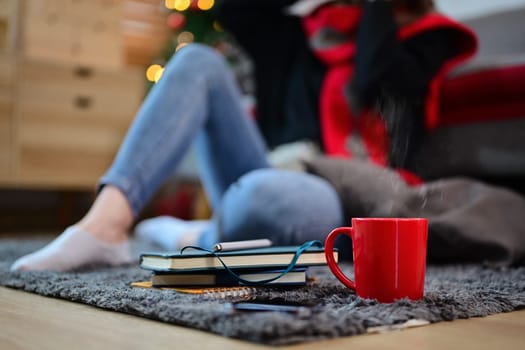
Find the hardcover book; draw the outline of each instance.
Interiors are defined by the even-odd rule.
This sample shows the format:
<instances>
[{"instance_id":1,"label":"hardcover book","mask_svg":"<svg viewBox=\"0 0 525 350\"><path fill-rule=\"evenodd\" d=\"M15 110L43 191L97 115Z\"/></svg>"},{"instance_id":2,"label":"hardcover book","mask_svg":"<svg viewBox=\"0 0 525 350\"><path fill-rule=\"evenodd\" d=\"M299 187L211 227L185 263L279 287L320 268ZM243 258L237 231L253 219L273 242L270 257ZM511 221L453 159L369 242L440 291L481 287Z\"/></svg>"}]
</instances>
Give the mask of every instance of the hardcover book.
<instances>
[{"instance_id":1,"label":"hardcover book","mask_svg":"<svg viewBox=\"0 0 525 350\"><path fill-rule=\"evenodd\" d=\"M144 269L156 271L202 271L220 269L225 269L218 257L231 269L248 268L285 269L292 261L299 247L297 246L277 246L271 247L232 251L216 252L215 255L211 253L198 250L186 250L182 253L142 253L140 256L140 267ZM312 246L301 253L293 267L303 267L321 265L326 265L325 255L323 247ZM333 251L336 262L338 257L337 251Z\"/></svg>"},{"instance_id":2,"label":"hardcover book","mask_svg":"<svg viewBox=\"0 0 525 350\"><path fill-rule=\"evenodd\" d=\"M239 282L229 271L223 269L206 272L187 273L157 272L153 273L151 280L153 287L178 286L233 286L246 285L246 283ZM305 285L307 281L307 275L306 268L296 268L288 272L279 278L266 284L276 286L294 286ZM249 269L234 270L238 276L245 280L255 282L263 280L268 280L279 276L285 270Z\"/></svg>"}]
</instances>

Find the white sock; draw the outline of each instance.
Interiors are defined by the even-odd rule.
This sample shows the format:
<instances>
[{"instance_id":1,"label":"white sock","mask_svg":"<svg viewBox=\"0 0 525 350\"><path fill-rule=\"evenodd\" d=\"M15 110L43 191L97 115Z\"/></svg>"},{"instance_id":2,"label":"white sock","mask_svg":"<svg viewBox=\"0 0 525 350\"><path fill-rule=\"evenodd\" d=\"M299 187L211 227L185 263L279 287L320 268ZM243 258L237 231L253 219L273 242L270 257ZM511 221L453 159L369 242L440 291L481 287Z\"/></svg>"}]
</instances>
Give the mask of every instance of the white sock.
<instances>
[{"instance_id":1,"label":"white sock","mask_svg":"<svg viewBox=\"0 0 525 350\"><path fill-rule=\"evenodd\" d=\"M113 266L125 264L131 262L128 241L112 244L101 241L87 232L72 225L64 231L61 235L44 247L37 251L22 257L13 263L10 269L13 271L40 270L63 271L69 271L83 266L95 264L107 264Z\"/></svg>"},{"instance_id":2,"label":"white sock","mask_svg":"<svg viewBox=\"0 0 525 350\"><path fill-rule=\"evenodd\" d=\"M147 241L155 243L164 249L174 251L182 248L183 246L196 244L201 232L211 223L207 220L196 220L188 221L179 219L169 216L160 216L154 218L143 220L135 227L135 234L140 238Z\"/></svg>"}]
</instances>

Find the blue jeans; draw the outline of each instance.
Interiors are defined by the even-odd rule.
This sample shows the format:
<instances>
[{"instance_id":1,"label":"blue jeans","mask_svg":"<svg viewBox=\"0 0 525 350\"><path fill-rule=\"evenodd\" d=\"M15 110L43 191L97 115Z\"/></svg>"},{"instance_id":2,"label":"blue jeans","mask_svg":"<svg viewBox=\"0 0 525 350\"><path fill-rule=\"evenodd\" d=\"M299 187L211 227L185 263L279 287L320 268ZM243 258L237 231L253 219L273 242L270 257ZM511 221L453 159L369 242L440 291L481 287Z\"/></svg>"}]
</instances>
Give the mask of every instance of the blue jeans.
<instances>
[{"instance_id":1,"label":"blue jeans","mask_svg":"<svg viewBox=\"0 0 525 350\"><path fill-rule=\"evenodd\" d=\"M145 99L110 169L100 180L100 185L112 185L120 189L128 199L135 216L140 212L146 203L165 181L170 177L185 154L194 143L202 182L214 213L213 223L201 237L199 245L207 247L220 240L240 240L266 236L278 244L298 244L310 239L321 239L333 228L343 224L341 204L334 189L325 180L309 174L271 168L266 158L267 148L254 122L246 113L241 103L241 94L229 67L222 57L212 49L198 44L192 44L180 50L167 65L162 78Z\"/></svg>"}]
</instances>

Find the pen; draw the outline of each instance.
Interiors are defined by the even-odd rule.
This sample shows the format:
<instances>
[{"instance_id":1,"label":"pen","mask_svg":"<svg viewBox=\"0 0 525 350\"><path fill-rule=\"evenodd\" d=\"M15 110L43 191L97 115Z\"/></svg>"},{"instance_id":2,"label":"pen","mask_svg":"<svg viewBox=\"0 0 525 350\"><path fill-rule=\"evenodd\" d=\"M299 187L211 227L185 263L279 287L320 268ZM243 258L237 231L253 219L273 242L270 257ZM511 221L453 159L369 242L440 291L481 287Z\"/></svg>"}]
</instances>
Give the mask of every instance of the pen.
<instances>
[{"instance_id":1,"label":"pen","mask_svg":"<svg viewBox=\"0 0 525 350\"><path fill-rule=\"evenodd\" d=\"M311 310L304 306L288 305L268 304L262 303L240 302L234 303L227 303L223 306L225 311L230 314L236 311L268 312L271 311L291 313L295 314L302 317L307 317L311 315Z\"/></svg>"},{"instance_id":2,"label":"pen","mask_svg":"<svg viewBox=\"0 0 525 350\"><path fill-rule=\"evenodd\" d=\"M214 245L213 248L214 251L229 251L247 249L267 247L272 245L272 242L268 239L256 239L254 240L235 241L229 242L221 242Z\"/></svg>"}]
</instances>

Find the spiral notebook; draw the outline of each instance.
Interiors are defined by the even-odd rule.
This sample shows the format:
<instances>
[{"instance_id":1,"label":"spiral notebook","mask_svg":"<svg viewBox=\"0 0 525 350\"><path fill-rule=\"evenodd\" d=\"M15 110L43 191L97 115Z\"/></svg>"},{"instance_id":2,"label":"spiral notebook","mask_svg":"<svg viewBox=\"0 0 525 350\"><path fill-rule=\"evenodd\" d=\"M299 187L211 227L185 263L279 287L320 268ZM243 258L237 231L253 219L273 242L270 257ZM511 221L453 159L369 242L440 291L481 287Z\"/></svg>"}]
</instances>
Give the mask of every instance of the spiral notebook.
<instances>
[{"instance_id":1,"label":"spiral notebook","mask_svg":"<svg viewBox=\"0 0 525 350\"><path fill-rule=\"evenodd\" d=\"M228 299L232 298L246 300L255 299L257 288L248 286L224 287L196 288L163 287L159 288L153 287L152 282L150 281L141 281L137 282L133 282L129 285L133 287L142 288L153 288L163 290L171 290L179 293L201 295L216 299Z\"/></svg>"}]
</instances>

